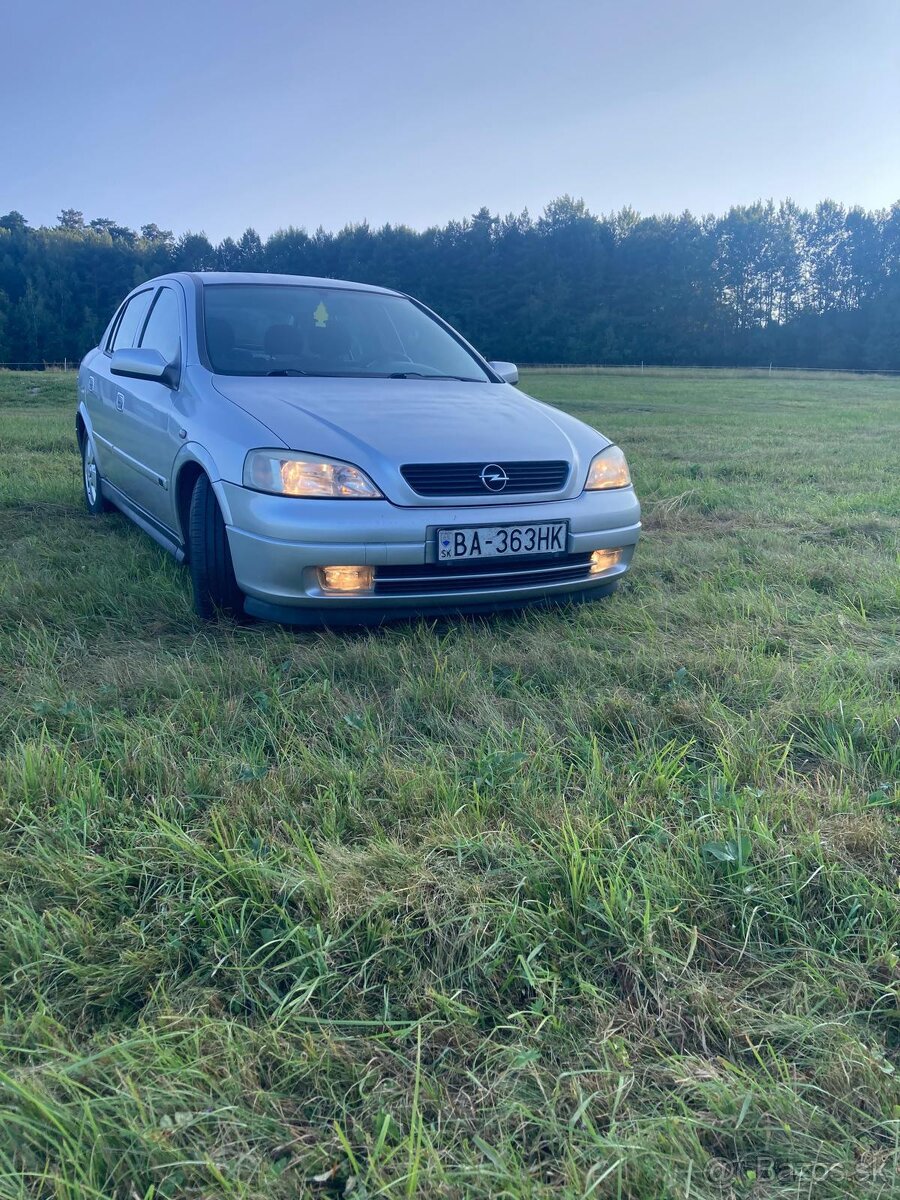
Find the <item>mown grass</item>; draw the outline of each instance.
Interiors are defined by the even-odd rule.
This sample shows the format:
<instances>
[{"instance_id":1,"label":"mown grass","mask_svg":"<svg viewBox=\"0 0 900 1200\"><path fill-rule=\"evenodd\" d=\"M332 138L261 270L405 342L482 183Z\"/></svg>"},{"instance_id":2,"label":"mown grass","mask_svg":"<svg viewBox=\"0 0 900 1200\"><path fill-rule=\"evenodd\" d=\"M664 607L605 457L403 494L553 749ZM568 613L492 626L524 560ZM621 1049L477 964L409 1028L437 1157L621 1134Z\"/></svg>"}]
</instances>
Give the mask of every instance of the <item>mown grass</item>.
<instances>
[{"instance_id":1,"label":"mown grass","mask_svg":"<svg viewBox=\"0 0 900 1200\"><path fill-rule=\"evenodd\" d=\"M191 616L186 574L119 516L91 521L82 509L72 430L73 376L0 374L0 737L5 755L0 776L0 1195L7 1197L559 1197L886 1196L895 1194L900 1152L898 895L900 523L900 381L533 373L524 387L596 424L628 450L648 521L632 580L610 601L569 611L398 626L367 634L299 633L268 626L202 628Z\"/></svg>"}]
</instances>

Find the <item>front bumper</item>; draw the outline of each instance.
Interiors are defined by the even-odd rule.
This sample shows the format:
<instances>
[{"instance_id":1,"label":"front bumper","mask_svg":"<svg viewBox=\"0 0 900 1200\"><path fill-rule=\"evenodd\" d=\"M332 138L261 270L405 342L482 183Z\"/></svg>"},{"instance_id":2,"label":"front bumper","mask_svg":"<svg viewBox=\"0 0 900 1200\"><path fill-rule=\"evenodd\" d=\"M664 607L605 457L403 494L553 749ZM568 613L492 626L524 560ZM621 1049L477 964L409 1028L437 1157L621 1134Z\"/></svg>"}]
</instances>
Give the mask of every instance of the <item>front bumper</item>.
<instances>
[{"instance_id":1,"label":"front bumper","mask_svg":"<svg viewBox=\"0 0 900 1200\"><path fill-rule=\"evenodd\" d=\"M632 488L583 494L573 499L512 504L401 507L386 501L306 500L268 495L221 482L236 580L247 597L247 612L283 621L357 623L423 613L485 611L537 602L606 594L628 569L640 534L640 507ZM499 570L491 579L490 560L484 560L487 576L461 582L457 577L443 590L436 552L436 529L455 526L516 525L566 520L569 526L566 561L573 569L556 572L539 568L553 566L553 560L519 557L503 579ZM371 594L334 595L321 589L318 568L327 565L370 565L376 568L376 590ZM599 575L580 572L573 565L595 549L621 547L622 555L616 566ZM424 566L421 591L413 581L419 572L405 572L414 579L402 594L377 583L379 574L390 576L389 568Z\"/></svg>"}]
</instances>

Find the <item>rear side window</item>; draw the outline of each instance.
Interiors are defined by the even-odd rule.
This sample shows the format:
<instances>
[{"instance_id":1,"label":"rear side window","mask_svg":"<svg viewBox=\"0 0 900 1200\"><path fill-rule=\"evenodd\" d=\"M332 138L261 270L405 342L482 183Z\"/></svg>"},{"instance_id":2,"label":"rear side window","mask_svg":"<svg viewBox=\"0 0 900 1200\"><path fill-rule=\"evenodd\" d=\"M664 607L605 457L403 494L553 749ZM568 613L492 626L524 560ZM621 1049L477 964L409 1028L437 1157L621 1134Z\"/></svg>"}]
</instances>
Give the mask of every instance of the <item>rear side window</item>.
<instances>
[{"instance_id":1,"label":"rear side window","mask_svg":"<svg viewBox=\"0 0 900 1200\"><path fill-rule=\"evenodd\" d=\"M140 342L141 347L157 349L169 364L174 363L179 359L180 338L180 307L176 293L171 288L163 287L159 292L152 308Z\"/></svg>"},{"instance_id":2,"label":"rear side window","mask_svg":"<svg viewBox=\"0 0 900 1200\"><path fill-rule=\"evenodd\" d=\"M147 289L132 297L125 306L109 345L110 350L130 348L134 345L136 337L146 315L153 293L152 289Z\"/></svg>"}]
</instances>

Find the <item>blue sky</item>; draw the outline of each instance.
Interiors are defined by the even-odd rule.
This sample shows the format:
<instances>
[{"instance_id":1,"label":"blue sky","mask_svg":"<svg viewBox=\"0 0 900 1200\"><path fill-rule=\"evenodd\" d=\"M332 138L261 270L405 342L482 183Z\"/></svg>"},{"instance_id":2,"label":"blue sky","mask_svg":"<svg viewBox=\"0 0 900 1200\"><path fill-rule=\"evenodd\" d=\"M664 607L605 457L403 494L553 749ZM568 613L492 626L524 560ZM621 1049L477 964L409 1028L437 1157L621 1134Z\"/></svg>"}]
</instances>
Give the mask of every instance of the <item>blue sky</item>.
<instances>
[{"instance_id":1,"label":"blue sky","mask_svg":"<svg viewBox=\"0 0 900 1200\"><path fill-rule=\"evenodd\" d=\"M152 4L12 0L4 15L0 78L0 212L19 208L33 224L52 223L62 207L136 226L151 221L178 232L203 230L215 240L253 225L263 236L288 224L337 228L350 221L406 223L418 228L469 214L482 205L503 213L528 208L534 213L564 191L583 198L598 213L630 205L642 212L713 212L768 196L811 204L824 197L880 208L900 198L900 2L868 0L853 5L827 0L665 0L537 2L533 0L256 0L157 0Z\"/></svg>"}]
</instances>

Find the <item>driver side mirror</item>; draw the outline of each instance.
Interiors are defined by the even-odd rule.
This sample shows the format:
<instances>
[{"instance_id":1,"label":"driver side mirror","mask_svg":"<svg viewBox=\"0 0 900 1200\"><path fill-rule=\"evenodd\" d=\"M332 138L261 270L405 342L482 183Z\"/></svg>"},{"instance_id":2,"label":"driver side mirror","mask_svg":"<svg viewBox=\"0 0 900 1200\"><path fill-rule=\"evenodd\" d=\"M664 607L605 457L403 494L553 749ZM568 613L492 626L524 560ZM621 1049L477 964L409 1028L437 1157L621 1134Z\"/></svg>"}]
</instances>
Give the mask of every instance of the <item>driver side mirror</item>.
<instances>
[{"instance_id":1,"label":"driver side mirror","mask_svg":"<svg viewBox=\"0 0 900 1200\"><path fill-rule=\"evenodd\" d=\"M505 382L513 385L518 383L519 377L517 366L514 364L506 362L492 362L488 364L500 378Z\"/></svg>"},{"instance_id":2,"label":"driver side mirror","mask_svg":"<svg viewBox=\"0 0 900 1200\"><path fill-rule=\"evenodd\" d=\"M111 374L132 378L142 379L161 383L170 388L174 388L177 382L178 368L177 363L168 363L164 357L158 350L151 348L124 348L113 351L110 367Z\"/></svg>"}]
</instances>

